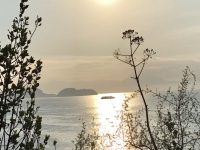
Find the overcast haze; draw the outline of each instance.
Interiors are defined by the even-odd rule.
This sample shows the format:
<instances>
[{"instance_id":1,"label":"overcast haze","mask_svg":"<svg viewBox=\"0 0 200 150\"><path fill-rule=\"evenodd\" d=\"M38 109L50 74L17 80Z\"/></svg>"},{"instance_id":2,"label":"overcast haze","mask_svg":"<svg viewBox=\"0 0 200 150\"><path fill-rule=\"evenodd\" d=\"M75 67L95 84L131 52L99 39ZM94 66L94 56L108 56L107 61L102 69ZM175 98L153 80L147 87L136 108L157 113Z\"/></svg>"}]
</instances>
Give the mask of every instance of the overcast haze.
<instances>
[{"instance_id":1,"label":"overcast haze","mask_svg":"<svg viewBox=\"0 0 200 150\"><path fill-rule=\"evenodd\" d=\"M26 15L30 16L30 28L33 29L34 21L37 15L43 17L42 25L37 31L33 38L28 52L37 59L41 59L43 62L42 78L40 82L40 89L47 93L56 93L62 89L71 86L68 82L92 82L98 80L111 80L122 81L131 76L133 72L130 67L115 59L112 55L114 50L120 48L121 51L128 52L129 48L128 41L121 39L123 30L134 29L144 38L144 42L140 48L142 55L142 50L147 48L154 49L157 53L154 60L150 60L146 66L142 76L145 80L153 78L154 74L166 81L175 81L179 80L182 74L182 70L188 65L198 78L200 75L200 12L200 1L176 0L178 1L168 0L141 0L106 0L77 0L29 0L29 5ZM11 28L13 18L18 15L20 0L12 0L6 1L0 0L0 39L2 47L8 43L7 36L7 29ZM200 88L200 83L198 80L196 88Z\"/></svg>"}]
</instances>

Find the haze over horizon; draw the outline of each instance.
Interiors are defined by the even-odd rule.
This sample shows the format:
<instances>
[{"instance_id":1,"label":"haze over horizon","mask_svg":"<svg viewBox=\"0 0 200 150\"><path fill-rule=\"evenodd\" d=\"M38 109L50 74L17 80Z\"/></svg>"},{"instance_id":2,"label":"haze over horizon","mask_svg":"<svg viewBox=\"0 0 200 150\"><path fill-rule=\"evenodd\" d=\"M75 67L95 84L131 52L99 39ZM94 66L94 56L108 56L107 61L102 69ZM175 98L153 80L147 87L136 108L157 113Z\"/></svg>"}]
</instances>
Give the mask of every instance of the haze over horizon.
<instances>
[{"instance_id":1,"label":"haze over horizon","mask_svg":"<svg viewBox=\"0 0 200 150\"><path fill-rule=\"evenodd\" d=\"M30 29L33 29L33 25L37 15L42 17L42 26L36 31L29 49L29 52L34 58L43 60L43 67L41 75L40 85L39 89L46 93L56 93L64 88L73 87L68 83L77 83L76 88L83 87L85 83L95 82L99 80L105 80L105 83L113 80L119 83L124 80L131 77L133 73L131 67L115 59L112 55L113 51L119 48L123 52L128 52L129 48L128 41L122 39L122 32L129 29L133 29L139 33L144 38L144 42L140 48L141 53L138 53L138 59L142 55L142 51L147 48L153 49L158 53L154 56L155 60L150 60L147 64L142 75L142 80L147 81L148 84L162 85L163 79L166 83L163 89L167 89L169 83L177 83L182 76L182 70L184 70L188 65L198 78L197 79L196 89L200 89L200 85L198 79L200 76L200 55L199 51L200 43L200 8L200 1L192 1L183 0L175 1L171 0L165 1L152 0L152 1L145 0L141 1L133 0L110 0L106 2L105 0L61 0L57 1L53 0L36 0L27 2L30 5L26 15L30 17ZM9 1L0 1L0 7L1 11L0 18L0 39L2 48L8 43L7 36L8 31L11 27L12 21L19 11L19 6L20 0L11 0Z\"/></svg>"}]
</instances>

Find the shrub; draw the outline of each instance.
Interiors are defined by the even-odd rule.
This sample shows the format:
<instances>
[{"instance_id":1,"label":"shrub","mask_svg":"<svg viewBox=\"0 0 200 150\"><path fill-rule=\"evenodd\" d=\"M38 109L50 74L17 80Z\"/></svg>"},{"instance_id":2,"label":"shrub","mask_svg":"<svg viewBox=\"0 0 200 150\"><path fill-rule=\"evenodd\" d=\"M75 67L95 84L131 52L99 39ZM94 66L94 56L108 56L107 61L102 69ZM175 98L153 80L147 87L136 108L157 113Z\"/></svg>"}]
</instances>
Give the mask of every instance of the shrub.
<instances>
[{"instance_id":1,"label":"shrub","mask_svg":"<svg viewBox=\"0 0 200 150\"><path fill-rule=\"evenodd\" d=\"M33 36L36 30L41 24L42 18L38 16L35 22L35 28L33 33L28 28L29 22L29 17L25 16L24 15L25 10L30 6L25 3L29 0L21 0L19 17L17 17L13 20L12 29L7 35L10 42L9 44L2 48L0 46L0 149L3 150L18 149L23 150L44 149L47 142L49 138L49 135L46 135L43 142L40 142L41 132L41 127L42 117L36 115L39 108L35 106L35 91L39 85L38 81L40 78L40 74L42 67L42 61L38 60L37 61L31 56L29 56L28 49L31 42ZM30 101L24 102L24 99L27 94L30 95Z\"/></svg>"}]
</instances>

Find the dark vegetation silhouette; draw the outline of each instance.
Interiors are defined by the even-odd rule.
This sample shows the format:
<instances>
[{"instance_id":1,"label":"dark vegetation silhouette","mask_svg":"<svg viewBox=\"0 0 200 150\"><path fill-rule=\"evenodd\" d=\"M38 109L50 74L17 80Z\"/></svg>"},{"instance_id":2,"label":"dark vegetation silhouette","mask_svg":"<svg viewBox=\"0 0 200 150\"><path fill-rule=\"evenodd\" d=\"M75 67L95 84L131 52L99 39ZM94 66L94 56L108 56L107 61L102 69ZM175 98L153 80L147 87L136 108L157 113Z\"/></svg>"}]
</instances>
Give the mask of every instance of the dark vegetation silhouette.
<instances>
[{"instance_id":1,"label":"dark vegetation silhouette","mask_svg":"<svg viewBox=\"0 0 200 150\"><path fill-rule=\"evenodd\" d=\"M131 66L134 72L134 76L132 78L136 80L138 88L132 95L124 100L123 109L119 111L117 116L113 116L120 122L117 126L116 132L113 134L107 133L101 134L98 130L98 125L93 124L90 128L86 128L85 122L83 123L82 130L73 142L76 150L93 149L93 150L102 149L109 149L115 144L119 145L118 149L122 149L125 147L129 149L148 150L182 150L186 149L191 150L195 150L200 149L200 102L196 98L196 93L194 92L194 88L196 80L194 73L187 67L183 71L183 76L176 92L174 92L169 89L165 94L157 92L154 92L147 87L143 90L140 83L140 77L147 61L156 53L151 49L145 49L143 52L143 57L139 60L135 57L139 47L143 41L143 37L137 35L139 34L133 30L128 30L123 33L123 39L128 39L130 47L130 54L122 54L119 49L114 51L114 57L123 62ZM157 107L154 118L150 118L149 113L150 110L147 103L146 94L151 94L157 101L158 99ZM144 103L144 109L142 108L136 112L133 112L132 108L129 106L129 102L139 95ZM120 137L124 144L117 143ZM136 49L131 48L135 45ZM111 126L114 124L110 121Z\"/></svg>"},{"instance_id":2,"label":"dark vegetation silhouette","mask_svg":"<svg viewBox=\"0 0 200 150\"><path fill-rule=\"evenodd\" d=\"M42 60L36 60L31 56L29 56L28 49L34 34L37 29L41 24L42 18L38 16L35 22L35 27L33 33L28 29L29 21L29 16L24 16L25 10L30 6L25 3L29 0L21 0L20 5L20 9L19 16L15 18L12 23L12 28L9 32L7 36L9 40L9 44L0 49L0 150L13 150L17 149L24 150L43 150L50 136L46 135L41 143L42 116L36 115L39 108L35 106L35 91L39 85L38 81L40 78L40 74L42 67ZM27 93L30 95L30 100L26 102L24 98Z\"/></svg>"}]
</instances>

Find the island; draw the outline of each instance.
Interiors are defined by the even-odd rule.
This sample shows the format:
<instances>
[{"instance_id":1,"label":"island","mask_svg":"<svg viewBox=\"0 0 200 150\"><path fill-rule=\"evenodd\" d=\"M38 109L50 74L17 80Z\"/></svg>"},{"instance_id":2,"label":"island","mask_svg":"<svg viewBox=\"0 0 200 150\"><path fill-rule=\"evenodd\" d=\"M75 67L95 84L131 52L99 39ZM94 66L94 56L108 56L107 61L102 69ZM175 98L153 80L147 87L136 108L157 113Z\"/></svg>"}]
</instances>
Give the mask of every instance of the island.
<instances>
[{"instance_id":1,"label":"island","mask_svg":"<svg viewBox=\"0 0 200 150\"><path fill-rule=\"evenodd\" d=\"M92 95L96 95L99 94L95 91L91 89L82 89L78 90L74 88L67 88L62 90L58 93L57 97L63 97L78 96L83 96Z\"/></svg>"},{"instance_id":2,"label":"island","mask_svg":"<svg viewBox=\"0 0 200 150\"><path fill-rule=\"evenodd\" d=\"M35 92L35 98L48 97L56 97L56 94L49 94L45 93L41 90L37 88L37 90ZM30 98L30 94L29 96L28 91L25 96L25 98Z\"/></svg>"},{"instance_id":3,"label":"island","mask_svg":"<svg viewBox=\"0 0 200 150\"><path fill-rule=\"evenodd\" d=\"M35 97L37 98L42 97L56 97L56 94L48 94L43 92L42 90L38 89L37 89L35 93Z\"/></svg>"}]
</instances>

